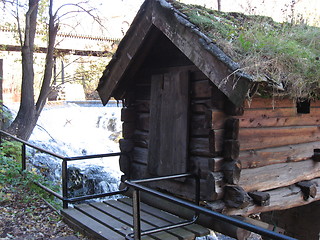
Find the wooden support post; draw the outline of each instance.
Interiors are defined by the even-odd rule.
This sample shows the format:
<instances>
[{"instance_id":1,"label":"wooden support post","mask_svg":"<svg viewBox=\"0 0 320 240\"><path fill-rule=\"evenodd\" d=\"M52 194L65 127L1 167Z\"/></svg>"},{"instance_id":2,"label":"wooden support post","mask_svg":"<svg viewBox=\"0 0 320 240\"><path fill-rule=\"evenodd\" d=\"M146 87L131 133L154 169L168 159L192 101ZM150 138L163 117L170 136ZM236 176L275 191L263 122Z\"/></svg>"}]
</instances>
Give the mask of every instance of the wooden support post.
<instances>
[{"instance_id":1,"label":"wooden support post","mask_svg":"<svg viewBox=\"0 0 320 240\"><path fill-rule=\"evenodd\" d=\"M239 186L233 185L226 185L224 189L225 191L224 197L224 201L227 207L234 208L244 208L248 206L251 202L252 200L248 194L244 191L244 189Z\"/></svg>"},{"instance_id":2,"label":"wooden support post","mask_svg":"<svg viewBox=\"0 0 320 240\"><path fill-rule=\"evenodd\" d=\"M238 160L234 160L236 161L229 162L225 162L222 167L223 172L225 181L229 184L238 184L240 179L241 167L241 162Z\"/></svg>"},{"instance_id":3,"label":"wooden support post","mask_svg":"<svg viewBox=\"0 0 320 240\"><path fill-rule=\"evenodd\" d=\"M304 196L304 200L308 200L309 198L310 197L315 198L317 194L317 188L316 184L311 181L302 181L295 184L299 187L300 187L302 192Z\"/></svg>"},{"instance_id":4,"label":"wooden support post","mask_svg":"<svg viewBox=\"0 0 320 240\"><path fill-rule=\"evenodd\" d=\"M266 206L270 205L270 194L268 193L256 191L254 192L249 192L248 195L253 199L254 203L260 206Z\"/></svg>"}]
</instances>

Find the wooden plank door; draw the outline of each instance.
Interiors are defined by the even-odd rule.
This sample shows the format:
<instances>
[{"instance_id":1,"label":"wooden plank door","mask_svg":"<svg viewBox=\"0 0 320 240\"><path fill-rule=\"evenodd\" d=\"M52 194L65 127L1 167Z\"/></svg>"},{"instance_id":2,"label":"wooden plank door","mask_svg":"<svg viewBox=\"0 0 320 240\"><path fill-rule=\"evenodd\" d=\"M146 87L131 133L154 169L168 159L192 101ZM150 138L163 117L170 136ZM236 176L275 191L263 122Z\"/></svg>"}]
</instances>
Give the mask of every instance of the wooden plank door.
<instances>
[{"instance_id":1,"label":"wooden plank door","mask_svg":"<svg viewBox=\"0 0 320 240\"><path fill-rule=\"evenodd\" d=\"M150 122L148 165L148 170L150 174L158 175L160 176L174 174L185 173L187 170L188 148L189 98L189 75L187 71L176 71L153 76L151 80Z\"/></svg>"}]
</instances>

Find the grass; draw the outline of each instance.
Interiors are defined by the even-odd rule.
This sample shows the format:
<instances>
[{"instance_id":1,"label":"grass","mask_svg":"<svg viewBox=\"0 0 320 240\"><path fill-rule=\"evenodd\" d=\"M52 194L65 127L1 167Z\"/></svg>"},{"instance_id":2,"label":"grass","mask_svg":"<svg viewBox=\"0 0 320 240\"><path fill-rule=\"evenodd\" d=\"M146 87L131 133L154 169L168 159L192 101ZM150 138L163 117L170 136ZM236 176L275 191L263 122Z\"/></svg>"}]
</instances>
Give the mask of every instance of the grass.
<instances>
[{"instance_id":1,"label":"grass","mask_svg":"<svg viewBox=\"0 0 320 240\"><path fill-rule=\"evenodd\" d=\"M50 195L46 192L33 183L35 182L39 182L43 184L56 191L59 191L58 186L45 182L44 178L34 172L30 171L22 170L21 161L21 145L19 142L11 141L5 141L1 144L0 151L0 191L1 189L0 198L0 202L5 201L10 199L11 192L31 192L35 194L24 194L24 201L28 202L37 199L32 195L36 194L39 197L44 199L49 204L57 209L61 209L61 204L55 200L53 196ZM2 189L10 189L9 193L6 194Z\"/></svg>"},{"instance_id":2,"label":"grass","mask_svg":"<svg viewBox=\"0 0 320 240\"><path fill-rule=\"evenodd\" d=\"M293 98L301 98L320 99L320 28L310 26L303 24L295 24L274 22L271 18L262 16L251 16L238 13L230 13L220 12L195 5L187 5L174 1L173 5L188 17L191 22L198 26L200 30L213 40L223 51L241 65L242 70L247 73L252 75L256 82L262 82L266 83L271 81L284 86L285 94Z\"/></svg>"}]
</instances>

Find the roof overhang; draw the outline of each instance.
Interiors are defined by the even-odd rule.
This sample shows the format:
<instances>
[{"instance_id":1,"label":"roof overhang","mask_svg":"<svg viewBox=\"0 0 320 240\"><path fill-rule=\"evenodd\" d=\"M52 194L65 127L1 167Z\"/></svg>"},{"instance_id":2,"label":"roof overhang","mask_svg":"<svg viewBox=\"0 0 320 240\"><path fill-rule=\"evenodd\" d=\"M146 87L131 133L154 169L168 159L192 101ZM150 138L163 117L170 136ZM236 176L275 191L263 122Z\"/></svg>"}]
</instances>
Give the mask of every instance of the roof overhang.
<instances>
[{"instance_id":1,"label":"roof overhang","mask_svg":"<svg viewBox=\"0 0 320 240\"><path fill-rule=\"evenodd\" d=\"M252 80L250 76L240 71L240 66L229 57L208 37L204 34L193 24L188 19L185 15L178 11L169 3L164 0L146 0L141 7L137 15L123 39L120 43L116 53L104 72L97 89L104 105L106 104L112 95L113 91L128 69L130 64L135 58L139 50L142 46L148 34L154 26L169 38L175 46L189 58L228 98L233 103L237 106L243 103L252 82Z\"/></svg>"}]
</instances>

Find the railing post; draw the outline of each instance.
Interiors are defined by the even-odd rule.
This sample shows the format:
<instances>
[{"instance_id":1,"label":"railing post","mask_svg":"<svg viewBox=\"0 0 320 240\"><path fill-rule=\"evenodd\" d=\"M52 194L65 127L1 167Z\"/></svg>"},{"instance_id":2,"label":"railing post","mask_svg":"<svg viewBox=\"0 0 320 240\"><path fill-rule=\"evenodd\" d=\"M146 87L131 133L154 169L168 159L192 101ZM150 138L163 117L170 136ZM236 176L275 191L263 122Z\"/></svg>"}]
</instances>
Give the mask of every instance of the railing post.
<instances>
[{"instance_id":1,"label":"railing post","mask_svg":"<svg viewBox=\"0 0 320 240\"><path fill-rule=\"evenodd\" d=\"M141 230L140 213L140 193L138 189L134 189L133 192L133 218L134 240L140 240L141 238Z\"/></svg>"},{"instance_id":2,"label":"railing post","mask_svg":"<svg viewBox=\"0 0 320 240\"><path fill-rule=\"evenodd\" d=\"M26 170L26 145L24 144L22 144L22 157L21 155L22 160L21 158L22 164L22 171Z\"/></svg>"},{"instance_id":3,"label":"railing post","mask_svg":"<svg viewBox=\"0 0 320 240\"><path fill-rule=\"evenodd\" d=\"M63 159L62 164L62 189L63 203L63 207L64 209L68 208L68 203L65 199L69 198L68 197L68 182L67 165L67 160Z\"/></svg>"}]
</instances>

